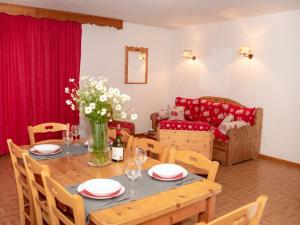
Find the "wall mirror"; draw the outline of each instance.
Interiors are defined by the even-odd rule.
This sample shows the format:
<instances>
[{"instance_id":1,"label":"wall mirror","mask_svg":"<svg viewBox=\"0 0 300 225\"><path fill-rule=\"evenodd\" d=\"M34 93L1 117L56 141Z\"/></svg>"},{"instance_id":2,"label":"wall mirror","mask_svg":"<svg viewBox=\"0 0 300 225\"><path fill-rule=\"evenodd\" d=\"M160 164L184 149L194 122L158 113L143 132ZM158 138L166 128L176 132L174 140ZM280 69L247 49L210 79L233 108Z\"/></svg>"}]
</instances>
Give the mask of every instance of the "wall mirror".
<instances>
[{"instance_id":1,"label":"wall mirror","mask_svg":"<svg viewBox=\"0 0 300 225\"><path fill-rule=\"evenodd\" d=\"M148 74L148 48L138 47L132 47L126 46L125 53L125 84L147 84Z\"/></svg>"}]
</instances>

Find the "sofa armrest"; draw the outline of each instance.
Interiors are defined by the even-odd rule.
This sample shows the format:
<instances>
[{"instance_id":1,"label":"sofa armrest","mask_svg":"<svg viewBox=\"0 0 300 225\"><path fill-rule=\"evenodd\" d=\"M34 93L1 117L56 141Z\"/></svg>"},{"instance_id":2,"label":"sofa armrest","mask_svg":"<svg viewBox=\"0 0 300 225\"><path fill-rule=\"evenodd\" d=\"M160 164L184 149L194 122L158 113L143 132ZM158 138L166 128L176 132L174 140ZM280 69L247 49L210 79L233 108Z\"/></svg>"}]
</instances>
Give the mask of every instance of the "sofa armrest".
<instances>
[{"instance_id":1,"label":"sofa armrest","mask_svg":"<svg viewBox=\"0 0 300 225\"><path fill-rule=\"evenodd\" d=\"M152 129L157 130L159 122L158 118L157 120L158 116L158 113L152 113L150 116L151 121L152 119Z\"/></svg>"},{"instance_id":2,"label":"sofa armrest","mask_svg":"<svg viewBox=\"0 0 300 225\"><path fill-rule=\"evenodd\" d=\"M255 124L252 126L245 126L243 127L230 129L227 133L229 137L228 149L229 153L233 157L229 157L228 161L228 165L238 162L244 161L250 159L256 159L260 150L261 139L262 125L262 121L263 111L261 108L257 108Z\"/></svg>"},{"instance_id":3,"label":"sofa armrest","mask_svg":"<svg viewBox=\"0 0 300 225\"><path fill-rule=\"evenodd\" d=\"M259 148L260 146L261 137L262 127L263 109L261 108L257 108L256 113L255 124L252 126L245 126L238 128L232 128L227 131L227 135L231 138L240 138L242 134L242 136L246 136L252 140L249 141L251 141L255 140L259 146L255 146Z\"/></svg>"}]
</instances>

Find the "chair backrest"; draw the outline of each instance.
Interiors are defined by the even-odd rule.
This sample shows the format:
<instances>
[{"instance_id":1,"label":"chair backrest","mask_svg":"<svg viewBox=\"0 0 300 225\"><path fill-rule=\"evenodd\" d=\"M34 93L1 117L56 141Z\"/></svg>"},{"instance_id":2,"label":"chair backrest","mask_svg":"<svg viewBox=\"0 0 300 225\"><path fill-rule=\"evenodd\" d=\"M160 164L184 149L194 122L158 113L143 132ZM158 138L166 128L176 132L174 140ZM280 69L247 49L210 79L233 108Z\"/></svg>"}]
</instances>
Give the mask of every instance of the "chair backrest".
<instances>
[{"instance_id":1,"label":"chair backrest","mask_svg":"<svg viewBox=\"0 0 300 225\"><path fill-rule=\"evenodd\" d=\"M187 165L190 170L191 168L194 172L207 175L207 179L213 181L215 181L216 175L218 170L219 164L218 162L210 160L198 152L186 150L177 150L173 148L169 150L169 155L168 162L171 163L177 163L185 165Z\"/></svg>"},{"instance_id":2,"label":"chair backrest","mask_svg":"<svg viewBox=\"0 0 300 225\"><path fill-rule=\"evenodd\" d=\"M251 203L231 212L220 217L207 224L202 222L195 225L259 225L267 200L267 196L261 195L263 196L258 197L256 201Z\"/></svg>"},{"instance_id":3,"label":"chair backrest","mask_svg":"<svg viewBox=\"0 0 300 225\"><path fill-rule=\"evenodd\" d=\"M147 151L149 154L150 152L150 156L154 155L153 157L158 159L158 160L162 162L166 162L168 157L168 148L164 148L158 141L152 139L146 138L139 138L135 137L133 141L132 147L133 151L136 147L140 147ZM156 156L158 157L155 157Z\"/></svg>"},{"instance_id":4,"label":"chair backrest","mask_svg":"<svg viewBox=\"0 0 300 225\"><path fill-rule=\"evenodd\" d=\"M85 217L84 206L82 198L78 194L73 195L68 192L64 187L59 184L53 179L52 179L47 171L43 171L42 176L45 187L47 202L48 206L51 225L58 225L62 224L67 225L79 225L86 224Z\"/></svg>"},{"instance_id":5,"label":"chair backrest","mask_svg":"<svg viewBox=\"0 0 300 225\"><path fill-rule=\"evenodd\" d=\"M130 133L126 130L122 129L121 128L122 142L127 143L129 139L130 135ZM114 139L116 138L116 128L108 128L108 134L109 138Z\"/></svg>"},{"instance_id":6,"label":"chair backrest","mask_svg":"<svg viewBox=\"0 0 300 225\"><path fill-rule=\"evenodd\" d=\"M29 184L28 178L24 163L22 156L22 154L26 153L26 151L20 148L15 144L13 143L11 139L8 139L7 142L10 154L13 167L15 175L16 183L18 194L19 203L20 219L20 225L24 225L29 223L32 224L36 224L35 214L34 210L34 206L32 196L31 190Z\"/></svg>"},{"instance_id":7,"label":"chair backrest","mask_svg":"<svg viewBox=\"0 0 300 225\"><path fill-rule=\"evenodd\" d=\"M132 150L135 138L134 136L130 135L128 139L128 141L126 145L126 149L129 151L131 151Z\"/></svg>"},{"instance_id":8,"label":"chair backrest","mask_svg":"<svg viewBox=\"0 0 300 225\"><path fill-rule=\"evenodd\" d=\"M49 213L46 200L46 195L44 186L41 175L42 171L47 171L48 173L49 169L48 166L40 164L29 156L28 153L24 153L23 156L24 161L27 174L29 183L31 189L34 205L36 217L37 224L44 224L44 220L47 224L50 224L49 219Z\"/></svg>"},{"instance_id":9,"label":"chair backrest","mask_svg":"<svg viewBox=\"0 0 300 225\"><path fill-rule=\"evenodd\" d=\"M69 123L65 124L52 122L47 122L49 123L45 123L39 124L35 126L28 126L28 130L30 142L31 146L32 145L36 143L35 138L35 134L40 133L56 132L61 131L67 130L68 131L70 127L70 125ZM38 142L41 143L49 141L50 140L45 140L43 141Z\"/></svg>"}]
</instances>

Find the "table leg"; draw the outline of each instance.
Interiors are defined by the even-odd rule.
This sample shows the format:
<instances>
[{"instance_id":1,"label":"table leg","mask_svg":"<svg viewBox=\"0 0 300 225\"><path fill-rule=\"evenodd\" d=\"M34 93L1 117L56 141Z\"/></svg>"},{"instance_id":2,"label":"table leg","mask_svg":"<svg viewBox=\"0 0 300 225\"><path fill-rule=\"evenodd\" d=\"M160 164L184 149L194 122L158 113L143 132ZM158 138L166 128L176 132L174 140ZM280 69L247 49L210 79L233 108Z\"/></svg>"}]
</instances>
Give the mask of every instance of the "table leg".
<instances>
[{"instance_id":1,"label":"table leg","mask_svg":"<svg viewBox=\"0 0 300 225\"><path fill-rule=\"evenodd\" d=\"M208 197L206 204L206 211L202 213L201 212L198 216L198 222L203 222L207 223L211 221L213 218L215 213L216 197L217 196L213 196L209 198Z\"/></svg>"}]
</instances>

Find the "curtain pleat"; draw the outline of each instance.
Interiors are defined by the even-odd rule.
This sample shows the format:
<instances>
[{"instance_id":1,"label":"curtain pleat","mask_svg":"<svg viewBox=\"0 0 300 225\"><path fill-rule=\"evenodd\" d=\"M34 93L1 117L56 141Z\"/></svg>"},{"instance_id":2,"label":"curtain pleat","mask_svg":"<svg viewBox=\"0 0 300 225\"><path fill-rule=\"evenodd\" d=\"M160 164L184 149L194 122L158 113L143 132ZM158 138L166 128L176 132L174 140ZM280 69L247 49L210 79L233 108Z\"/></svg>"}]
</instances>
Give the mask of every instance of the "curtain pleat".
<instances>
[{"instance_id":1,"label":"curtain pleat","mask_svg":"<svg viewBox=\"0 0 300 225\"><path fill-rule=\"evenodd\" d=\"M58 122L75 124L79 122L79 116L78 111L72 111L65 103L68 96L64 93L64 89L68 84L70 78L74 78L79 81L81 49L81 24L73 22L63 22L50 19L37 19L27 16L12 16L0 13L0 155L7 153L6 139L10 138L19 145L29 144L27 125L34 125L45 122Z\"/></svg>"}]
</instances>

